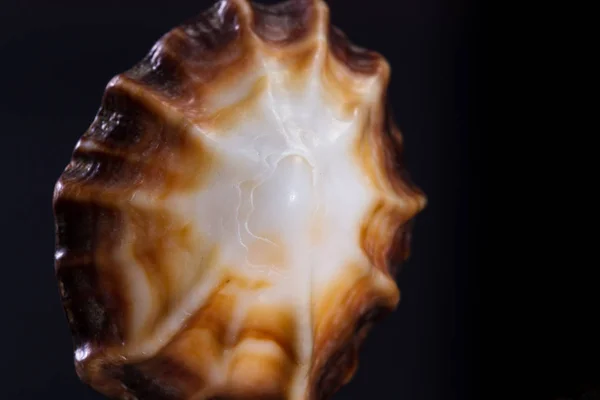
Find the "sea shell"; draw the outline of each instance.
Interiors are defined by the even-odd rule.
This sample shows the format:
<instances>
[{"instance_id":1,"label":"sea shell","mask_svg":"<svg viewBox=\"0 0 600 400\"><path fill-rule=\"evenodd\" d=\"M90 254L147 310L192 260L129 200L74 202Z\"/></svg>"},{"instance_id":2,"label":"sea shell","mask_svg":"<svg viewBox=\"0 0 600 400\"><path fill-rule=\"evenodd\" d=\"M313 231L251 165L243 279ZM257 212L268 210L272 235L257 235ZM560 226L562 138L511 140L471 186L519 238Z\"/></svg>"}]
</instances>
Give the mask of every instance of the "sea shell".
<instances>
[{"instance_id":1,"label":"sea shell","mask_svg":"<svg viewBox=\"0 0 600 400\"><path fill-rule=\"evenodd\" d=\"M425 207L426 197L410 180L402 164L402 139L385 100L391 68L381 55L352 45L338 29L330 25L328 8L322 0L294 0L268 7L243 0L225 0L164 35L140 63L109 81L95 120L76 145L72 158L55 186L54 201L57 240L55 262L61 297L74 340L76 372L82 381L112 399L256 399L327 400L355 374L359 346L375 320L398 306L399 295L394 268L408 257L411 221Z\"/></svg>"}]
</instances>

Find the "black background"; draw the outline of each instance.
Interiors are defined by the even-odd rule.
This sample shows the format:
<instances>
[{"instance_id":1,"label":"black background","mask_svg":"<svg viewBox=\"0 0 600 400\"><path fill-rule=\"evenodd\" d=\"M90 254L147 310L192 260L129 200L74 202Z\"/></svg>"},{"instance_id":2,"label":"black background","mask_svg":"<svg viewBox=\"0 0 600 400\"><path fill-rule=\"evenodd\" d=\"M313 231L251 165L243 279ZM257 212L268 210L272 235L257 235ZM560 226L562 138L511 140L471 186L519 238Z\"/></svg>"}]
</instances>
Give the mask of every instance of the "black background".
<instances>
[{"instance_id":1,"label":"black background","mask_svg":"<svg viewBox=\"0 0 600 400\"><path fill-rule=\"evenodd\" d=\"M397 311L377 326L363 347L359 369L355 379L337 394L336 400L363 399L458 400L476 398L478 337L475 315L477 287L476 264L481 170L474 163L482 157L478 147L482 133L477 130L475 114L479 107L474 88L479 73L473 46L475 8L465 1L433 0L330 0L333 21L356 43L386 55L393 69L390 93L395 117L405 137L407 166L414 180L427 193L429 205L416 221L411 258L398 275L403 298ZM6 237L2 239L3 279L0 307L5 324L2 330L4 348L0 376L5 380L0 399L98 399L102 398L79 382L73 369L71 339L59 300L53 267L54 233L51 199L54 183L69 160L73 146L92 121L108 79L134 65L163 33L209 6L212 1L192 0L147 1L135 0L89 2L33 0L0 0L0 115L3 151L0 160L3 220Z\"/></svg>"}]
</instances>

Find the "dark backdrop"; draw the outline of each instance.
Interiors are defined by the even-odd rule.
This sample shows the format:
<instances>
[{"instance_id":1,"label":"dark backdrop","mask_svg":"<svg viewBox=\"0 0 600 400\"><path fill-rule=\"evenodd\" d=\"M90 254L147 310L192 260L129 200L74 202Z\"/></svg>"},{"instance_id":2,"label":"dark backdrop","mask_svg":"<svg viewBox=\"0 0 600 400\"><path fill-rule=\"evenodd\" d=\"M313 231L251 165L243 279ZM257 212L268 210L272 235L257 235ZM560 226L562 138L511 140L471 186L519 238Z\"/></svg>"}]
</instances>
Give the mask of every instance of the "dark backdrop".
<instances>
[{"instance_id":1,"label":"dark backdrop","mask_svg":"<svg viewBox=\"0 0 600 400\"><path fill-rule=\"evenodd\" d=\"M79 382L73 369L71 339L59 300L53 269L54 231L51 201L53 185L70 158L74 144L94 118L107 80L136 63L163 33L212 4L210 0L120 0L90 1L2 0L0 15L0 129L3 149L0 159L4 235L1 243L3 259L3 288L0 292L4 351L0 374L5 380L0 397L7 399L98 399L102 398ZM469 138L473 133L467 111L474 113L477 107L470 95L475 72L467 36L472 9L463 1L435 0L330 0L333 22L345 31L354 42L385 54L392 66L391 99L396 118L405 138L407 164L415 182L426 192L430 204L418 218L414 233L412 256L398 277L403 297L398 310L375 328L362 350L360 367L354 380L339 392L335 399L361 399L460 400L471 398L476 383L473 352L476 348L472 310L476 282L472 272L476 253L468 234L474 229L478 171L469 167L474 155Z\"/></svg>"}]
</instances>

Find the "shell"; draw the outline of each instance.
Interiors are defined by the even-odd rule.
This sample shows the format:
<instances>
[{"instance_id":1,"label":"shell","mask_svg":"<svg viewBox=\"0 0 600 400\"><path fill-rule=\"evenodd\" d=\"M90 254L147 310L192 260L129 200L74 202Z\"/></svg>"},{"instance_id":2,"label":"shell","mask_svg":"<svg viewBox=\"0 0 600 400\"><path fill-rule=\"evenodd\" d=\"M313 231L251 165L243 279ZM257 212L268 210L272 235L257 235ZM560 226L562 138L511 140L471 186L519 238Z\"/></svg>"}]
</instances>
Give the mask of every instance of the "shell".
<instances>
[{"instance_id":1,"label":"shell","mask_svg":"<svg viewBox=\"0 0 600 400\"><path fill-rule=\"evenodd\" d=\"M55 263L62 301L74 340L74 361L79 378L105 396L117 399L257 399L326 400L354 376L360 346L374 322L397 307L400 294L395 281L395 268L408 257L412 220L426 205L426 196L411 181L402 163L402 137L392 118L386 97L391 68L381 55L352 45L342 33L330 24L328 6L321 0L294 0L271 6L253 4L245 0L224 0L164 35L140 63L109 81L95 119L74 148L72 159L56 183L53 201L57 235Z\"/></svg>"}]
</instances>

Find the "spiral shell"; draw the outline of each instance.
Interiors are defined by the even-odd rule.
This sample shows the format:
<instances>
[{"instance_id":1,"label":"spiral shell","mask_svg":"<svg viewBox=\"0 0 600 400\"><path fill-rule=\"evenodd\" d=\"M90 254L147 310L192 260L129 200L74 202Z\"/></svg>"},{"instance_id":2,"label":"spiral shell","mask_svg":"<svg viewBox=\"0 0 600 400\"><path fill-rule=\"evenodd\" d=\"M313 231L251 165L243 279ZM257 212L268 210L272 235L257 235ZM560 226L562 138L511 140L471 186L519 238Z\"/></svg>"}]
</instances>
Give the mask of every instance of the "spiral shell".
<instances>
[{"instance_id":1,"label":"spiral shell","mask_svg":"<svg viewBox=\"0 0 600 400\"><path fill-rule=\"evenodd\" d=\"M112 399L259 399L320 400L329 398L355 374L359 347L375 320L396 308L400 298L394 268L408 258L411 222L425 206L426 197L410 180L402 163L402 138L387 107L386 93L390 75L389 65L381 55L355 46L329 22L329 9L322 0L293 0L269 7L244 0L224 0L164 35L140 63L109 81L96 117L75 147L72 158L55 186L54 201L57 237L55 263L60 293L74 340L76 372L85 383Z\"/></svg>"}]
</instances>

